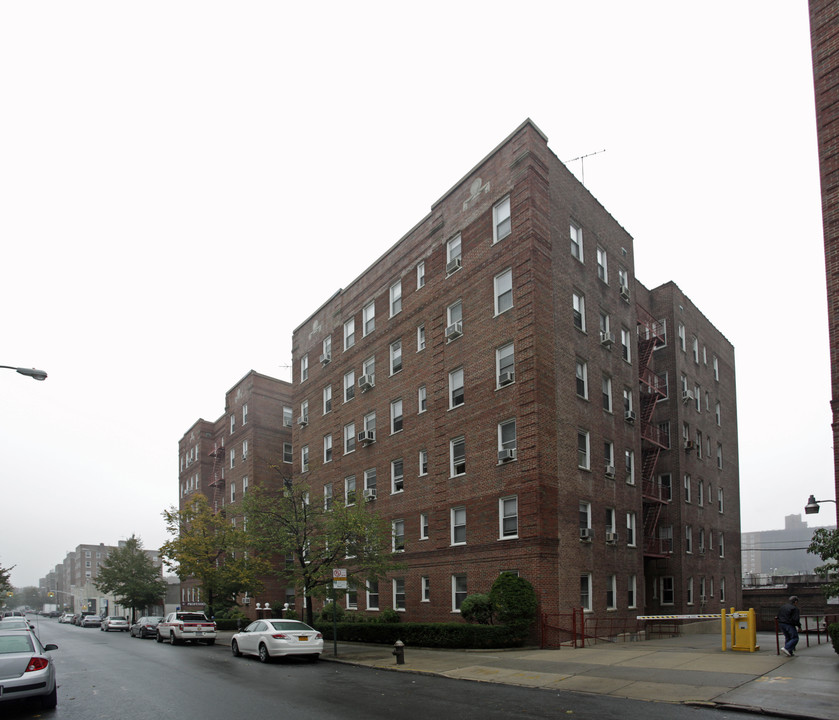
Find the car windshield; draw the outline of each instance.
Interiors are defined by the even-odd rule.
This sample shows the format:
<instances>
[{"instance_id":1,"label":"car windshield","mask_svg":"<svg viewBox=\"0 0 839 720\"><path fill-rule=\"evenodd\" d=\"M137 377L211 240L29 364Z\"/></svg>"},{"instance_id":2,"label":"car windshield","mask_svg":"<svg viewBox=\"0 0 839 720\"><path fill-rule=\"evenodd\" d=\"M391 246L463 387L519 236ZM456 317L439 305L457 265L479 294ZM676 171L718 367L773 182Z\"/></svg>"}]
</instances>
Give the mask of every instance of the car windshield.
<instances>
[{"instance_id":1,"label":"car windshield","mask_svg":"<svg viewBox=\"0 0 839 720\"><path fill-rule=\"evenodd\" d=\"M283 620L270 623L275 630L301 630L314 631L314 629L304 623L297 621L281 621Z\"/></svg>"},{"instance_id":2,"label":"car windshield","mask_svg":"<svg viewBox=\"0 0 839 720\"><path fill-rule=\"evenodd\" d=\"M10 635L6 636L0 635L0 654L23 653L34 651L33 643L29 635Z\"/></svg>"}]
</instances>

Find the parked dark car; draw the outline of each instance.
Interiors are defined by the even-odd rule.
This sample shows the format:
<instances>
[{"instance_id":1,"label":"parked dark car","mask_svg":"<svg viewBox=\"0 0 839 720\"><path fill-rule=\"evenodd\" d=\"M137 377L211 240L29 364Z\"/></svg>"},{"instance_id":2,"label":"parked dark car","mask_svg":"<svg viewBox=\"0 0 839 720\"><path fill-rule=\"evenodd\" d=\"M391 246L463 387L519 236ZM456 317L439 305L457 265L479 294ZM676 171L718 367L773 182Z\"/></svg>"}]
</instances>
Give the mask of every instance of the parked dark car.
<instances>
[{"instance_id":1,"label":"parked dark car","mask_svg":"<svg viewBox=\"0 0 839 720\"><path fill-rule=\"evenodd\" d=\"M141 617L140 619L130 627L129 633L131 637L145 638L150 637L155 637L158 623L162 621L164 617L152 616Z\"/></svg>"}]
</instances>

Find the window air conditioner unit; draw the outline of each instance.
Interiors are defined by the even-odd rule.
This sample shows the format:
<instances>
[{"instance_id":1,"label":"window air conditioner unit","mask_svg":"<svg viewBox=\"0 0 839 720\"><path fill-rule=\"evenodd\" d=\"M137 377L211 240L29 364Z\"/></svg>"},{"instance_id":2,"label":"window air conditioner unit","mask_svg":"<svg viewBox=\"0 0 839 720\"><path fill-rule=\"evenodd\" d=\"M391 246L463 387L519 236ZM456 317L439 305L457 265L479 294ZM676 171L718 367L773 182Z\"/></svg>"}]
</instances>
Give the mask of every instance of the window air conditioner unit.
<instances>
[{"instance_id":1,"label":"window air conditioner unit","mask_svg":"<svg viewBox=\"0 0 839 720\"><path fill-rule=\"evenodd\" d=\"M462 268L462 261L461 257L456 257L447 263L446 268L446 272L448 276L453 273Z\"/></svg>"},{"instance_id":2,"label":"window air conditioner unit","mask_svg":"<svg viewBox=\"0 0 839 720\"><path fill-rule=\"evenodd\" d=\"M707 599L706 595L700 595L700 603L704 604L706 603Z\"/></svg>"},{"instance_id":3,"label":"window air conditioner unit","mask_svg":"<svg viewBox=\"0 0 839 720\"><path fill-rule=\"evenodd\" d=\"M611 347L615 340L614 334L610 332L605 332L601 331L600 336L600 341L603 346L607 347Z\"/></svg>"},{"instance_id":4,"label":"window air conditioner unit","mask_svg":"<svg viewBox=\"0 0 839 720\"><path fill-rule=\"evenodd\" d=\"M450 341L454 339L458 338L463 335L462 328L462 322L458 321L447 327L445 331L445 335L446 339Z\"/></svg>"},{"instance_id":5,"label":"window air conditioner unit","mask_svg":"<svg viewBox=\"0 0 839 720\"><path fill-rule=\"evenodd\" d=\"M376 499L376 488L367 488L369 489L364 489L363 494L365 501L371 501Z\"/></svg>"},{"instance_id":6,"label":"window air conditioner unit","mask_svg":"<svg viewBox=\"0 0 839 720\"><path fill-rule=\"evenodd\" d=\"M329 353L323 353L325 354L321 354L320 359L321 364L325 366L326 365L331 361L331 354Z\"/></svg>"},{"instance_id":7,"label":"window air conditioner unit","mask_svg":"<svg viewBox=\"0 0 839 720\"><path fill-rule=\"evenodd\" d=\"M620 296L624 301L629 301L630 295L628 286L624 285L620 285Z\"/></svg>"},{"instance_id":8,"label":"window air conditioner unit","mask_svg":"<svg viewBox=\"0 0 839 720\"><path fill-rule=\"evenodd\" d=\"M592 532L591 528L582 528L582 526L579 530L580 536L580 541L590 541L592 536Z\"/></svg>"},{"instance_id":9,"label":"window air conditioner unit","mask_svg":"<svg viewBox=\"0 0 839 720\"><path fill-rule=\"evenodd\" d=\"M684 447L685 451L689 452L693 450L695 446L693 441L687 439L684 443Z\"/></svg>"},{"instance_id":10,"label":"window air conditioner unit","mask_svg":"<svg viewBox=\"0 0 839 720\"><path fill-rule=\"evenodd\" d=\"M605 473L606 477L610 478L614 478L616 473L616 470L614 465L607 464L605 467Z\"/></svg>"},{"instance_id":11,"label":"window air conditioner unit","mask_svg":"<svg viewBox=\"0 0 839 720\"><path fill-rule=\"evenodd\" d=\"M606 535L606 542L610 544L614 544L618 541L618 536L616 532L607 532Z\"/></svg>"},{"instance_id":12,"label":"window air conditioner unit","mask_svg":"<svg viewBox=\"0 0 839 720\"><path fill-rule=\"evenodd\" d=\"M308 423L308 416L300 416L297 421L298 423L301 427L305 427Z\"/></svg>"},{"instance_id":13,"label":"window air conditioner unit","mask_svg":"<svg viewBox=\"0 0 839 720\"><path fill-rule=\"evenodd\" d=\"M512 371L506 371L499 374L498 379L498 385L501 387L514 382L515 378L515 373Z\"/></svg>"},{"instance_id":14,"label":"window air conditioner unit","mask_svg":"<svg viewBox=\"0 0 839 720\"><path fill-rule=\"evenodd\" d=\"M634 411L630 410L629 410L625 412L625 421L631 424L634 423L636 419L636 415Z\"/></svg>"},{"instance_id":15,"label":"window air conditioner unit","mask_svg":"<svg viewBox=\"0 0 839 720\"><path fill-rule=\"evenodd\" d=\"M365 374L360 377L358 381L358 387L364 392L375 386L374 385L374 374Z\"/></svg>"},{"instance_id":16,"label":"window air conditioner unit","mask_svg":"<svg viewBox=\"0 0 839 720\"><path fill-rule=\"evenodd\" d=\"M684 391L682 397L682 401L686 404L694 400L695 398L693 391Z\"/></svg>"},{"instance_id":17,"label":"window air conditioner unit","mask_svg":"<svg viewBox=\"0 0 839 720\"><path fill-rule=\"evenodd\" d=\"M503 449L498 451L498 462L501 463L509 461L514 460L516 456L516 449Z\"/></svg>"},{"instance_id":18,"label":"window air conditioner unit","mask_svg":"<svg viewBox=\"0 0 839 720\"><path fill-rule=\"evenodd\" d=\"M370 429L359 433L358 432L357 441L364 444L375 442L375 430Z\"/></svg>"}]
</instances>

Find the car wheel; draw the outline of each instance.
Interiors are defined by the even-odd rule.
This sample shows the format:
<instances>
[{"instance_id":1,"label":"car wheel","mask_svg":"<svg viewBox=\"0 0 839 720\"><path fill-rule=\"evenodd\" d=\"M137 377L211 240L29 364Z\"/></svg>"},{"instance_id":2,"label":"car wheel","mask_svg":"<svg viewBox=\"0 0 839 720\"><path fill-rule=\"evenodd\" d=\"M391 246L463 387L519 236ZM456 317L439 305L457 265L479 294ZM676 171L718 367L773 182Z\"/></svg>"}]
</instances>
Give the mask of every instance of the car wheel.
<instances>
[{"instance_id":1,"label":"car wheel","mask_svg":"<svg viewBox=\"0 0 839 720\"><path fill-rule=\"evenodd\" d=\"M170 643L173 647L174 646L178 643L177 642L174 632L170 632Z\"/></svg>"},{"instance_id":2,"label":"car wheel","mask_svg":"<svg viewBox=\"0 0 839 720\"><path fill-rule=\"evenodd\" d=\"M163 641L163 639L160 633L158 632L157 631L156 638L156 642L158 643L162 643Z\"/></svg>"},{"instance_id":3,"label":"car wheel","mask_svg":"<svg viewBox=\"0 0 839 720\"><path fill-rule=\"evenodd\" d=\"M270 663L271 657L264 643L260 643L258 653L260 662L265 663Z\"/></svg>"},{"instance_id":4,"label":"car wheel","mask_svg":"<svg viewBox=\"0 0 839 720\"><path fill-rule=\"evenodd\" d=\"M231 648L232 654L236 657L240 657L242 653L240 652L237 641L233 640L231 644Z\"/></svg>"},{"instance_id":5,"label":"car wheel","mask_svg":"<svg viewBox=\"0 0 839 720\"><path fill-rule=\"evenodd\" d=\"M57 687L54 687L51 693L45 696L41 697L40 702L42 709L54 709L57 704Z\"/></svg>"}]
</instances>

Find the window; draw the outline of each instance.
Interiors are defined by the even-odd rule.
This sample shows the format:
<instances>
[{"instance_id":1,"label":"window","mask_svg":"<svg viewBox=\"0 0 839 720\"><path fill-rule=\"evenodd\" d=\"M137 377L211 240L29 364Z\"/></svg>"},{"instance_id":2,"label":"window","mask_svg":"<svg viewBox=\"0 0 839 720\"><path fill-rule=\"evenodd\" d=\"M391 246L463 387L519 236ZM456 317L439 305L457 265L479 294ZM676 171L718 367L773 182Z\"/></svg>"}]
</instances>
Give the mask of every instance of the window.
<instances>
[{"instance_id":1,"label":"window","mask_svg":"<svg viewBox=\"0 0 839 720\"><path fill-rule=\"evenodd\" d=\"M606 581L606 605L607 609L616 609L616 594L617 590L616 581L616 576L614 575L608 575Z\"/></svg>"},{"instance_id":2,"label":"window","mask_svg":"<svg viewBox=\"0 0 839 720\"><path fill-rule=\"evenodd\" d=\"M661 498L666 501L672 501L672 476L669 473L660 475L659 482L661 490Z\"/></svg>"},{"instance_id":3,"label":"window","mask_svg":"<svg viewBox=\"0 0 839 720\"><path fill-rule=\"evenodd\" d=\"M692 535L692 525L685 525L685 550L686 554L692 554L693 550Z\"/></svg>"},{"instance_id":4,"label":"window","mask_svg":"<svg viewBox=\"0 0 839 720\"><path fill-rule=\"evenodd\" d=\"M376 471L375 467L364 471L364 490L370 490L375 491L377 483Z\"/></svg>"},{"instance_id":5,"label":"window","mask_svg":"<svg viewBox=\"0 0 839 720\"><path fill-rule=\"evenodd\" d=\"M301 472L307 472L309 468L309 447L304 445L301 449Z\"/></svg>"},{"instance_id":6,"label":"window","mask_svg":"<svg viewBox=\"0 0 839 720\"><path fill-rule=\"evenodd\" d=\"M612 379L607 375L603 375L603 409L607 412L612 412Z\"/></svg>"},{"instance_id":7,"label":"window","mask_svg":"<svg viewBox=\"0 0 839 720\"><path fill-rule=\"evenodd\" d=\"M374 382L375 376L375 356L371 356L365 360L362 364L362 374L370 377L372 382Z\"/></svg>"},{"instance_id":8,"label":"window","mask_svg":"<svg viewBox=\"0 0 839 720\"><path fill-rule=\"evenodd\" d=\"M231 481L230 490L230 503L234 503L236 500L236 490L235 483Z\"/></svg>"},{"instance_id":9,"label":"window","mask_svg":"<svg viewBox=\"0 0 839 720\"><path fill-rule=\"evenodd\" d=\"M592 579L590 573L585 573L580 575L580 605L584 611L592 611L592 602L591 593Z\"/></svg>"},{"instance_id":10,"label":"window","mask_svg":"<svg viewBox=\"0 0 839 720\"><path fill-rule=\"evenodd\" d=\"M429 538L429 518L427 513L420 513L420 539L425 540Z\"/></svg>"},{"instance_id":11,"label":"window","mask_svg":"<svg viewBox=\"0 0 839 720\"><path fill-rule=\"evenodd\" d=\"M589 435L588 431L578 430L577 435L578 463L578 467L586 470L590 469L590 456Z\"/></svg>"},{"instance_id":12,"label":"window","mask_svg":"<svg viewBox=\"0 0 839 720\"><path fill-rule=\"evenodd\" d=\"M349 371L344 376L344 401L345 403L354 398L355 390L355 371Z\"/></svg>"},{"instance_id":13,"label":"window","mask_svg":"<svg viewBox=\"0 0 839 720\"><path fill-rule=\"evenodd\" d=\"M512 273L512 269L508 269L494 277L495 315L499 315L513 307L513 294Z\"/></svg>"},{"instance_id":14,"label":"window","mask_svg":"<svg viewBox=\"0 0 839 720\"><path fill-rule=\"evenodd\" d=\"M605 508L605 531L607 539L609 533L616 534L616 513L614 508Z\"/></svg>"},{"instance_id":15,"label":"window","mask_svg":"<svg viewBox=\"0 0 839 720\"><path fill-rule=\"evenodd\" d=\"M518 519L517 496L500 498L499 503L499 521L500 539L514 538L518 537Z\"/></svg>"},{"instance_id":16,"label":"window","mask_svg":"<svg viewBox=\"0 0 839 720\"><path fill-rule=\"evenodd\" d=\"M583 360L577 359L575 364L576 370L576 395L587 400L588 398L587 367L587 363Z\"/></svg>"},{"instance_id":17,"label":"window","mask_svg":"<svg viewBox=\"0 0 839 720\"><path fill-rule=\"evenodd\" d=\"M403 428L403 416L402 399L391 401L390 407L391 423L391 435L400 432Z\"/></svg>"},{"instance_id":18,"label":"window","mask_svg":"<svg viewBox=\"0 0 839 720\"><path fill-rule=\"evenodd\" d=\"M350 584L347 591L346 596L346 607L349 609L357 609L358 605L358 598L357 589L354 585Z\"/></svg>"},{"instance_id":19,"label":"window","mask_svg":"<svg viewBox=\"0 0 839 720\"><path fill-rule=\"evenodd\" d=\"M614 464L614 443L610 440L604 440L604 460L606 467L607 476L614 477L615 471Z\"/></svg>"},{"instance_id":20,"label":"window","mask_svg":"<svg viewBox=\"0 0 839 720\"><path fill-rule=\"evenodd\" d=\"M452 575L452 610L459 613L461 605L467 594L467 579L466 575Z\"/></svg>"},{"instance_id":21,"label":"window","mask_svg":"<svg viewBox=\"0 0 839 720\"><path fill-rule=\"evenodd\" d=\"M426 335L425 328L424 324L417 327L417 352L423 351L426 347Z\"/></svg>"},{"instance_id":22,"label":"window","mask_svg":"<svg viewBox=\"0 0 839 720\"><path fill-rule=\"evenodd\" d=\"M447 307L446 340L449 342L458 338L462 333L462 301L458 301Z\"/></svg>"},{"instance_id":23,"label":"window","mask_svg":"<svg viewBox=\"0 0 839 720\"><path fill-rule=\"evenodd\" d=\"M571 252L572 256L581 262L584 262L583 247L582 230L579 226L572 222L571 221L569 230L570 234Z\"/></svg>"},{"instance_id":24,"label":"window","mask_svg":"<svg viewBox=\"0 0 839 720\"><path fill-rule=\"evenodd\" d=\"M461 241L461 236L458 235L448 241L446 245L447 274L450 274L461 268L461 259L462 248Z\"/></svg>"},{"instance_id":25,"label":"window","mask_svg":"<svg viewBox=\"0 0 839 720\"><path fill-rule=\"evenodd\" d=\"M512 419L498 423L498 449L499 453L506 450L510 450L515 451L517 446L517 440L516 419Z\"/></svg>"},{"instance_id":26,"label":"window","mask_svg":"<svg viewBox=\"0 0 839 720\"><path fill-rule=\"evenodd\" d=\"M508 196L496 204L493 208L493 243L497 242L508 236L511 232L511 219L510 198Z\"/></svg>"},{"instance_id":27,"label":"window","mask_svg":"<svg viewBox=\"0 0 839 720\"><path fill-rule=\"evenodd\" d=\"M244 476L242 479L242 496L246 495L248 489L249 483L248 476Z\"/></svg>"},{"instance_id":28,"label":"window","mask_svg":"<svg viewBox=\"0 0 839 720\"><path fill-rule=\"evenodd\" d=\"M291 407L285 406L283 408L283 426L287 427L291 427L293 423L293 410Z\"/></svg>"},{"instance_id":29,"label":"window","mask_svg":"<svg viewBox=\"0 0 839 720\"><path fill-rule=\"evenodd\" d=\"M712 358L713 375L715 380L719 382L719 363L718 359L715 354Z\"/></svg>"},{"instance_id":30,"label":"window","mask_svg":"<svg viewBox=\"0 0 839 720\"><path fill-rule=\"evenodd\" d=\"M392 522L392 548L394 552L404 551L405 545L405 535L404 520L399 519Z\"/></svg>"},{"instance_id":31,"label":"window","mask_svg":"<svg viewBox=\"0 0 839 720\"><path fill-rule=\"evenodd\" d=\"M465 438L461 436L450 441L450 473L452 477L464 475L466 471L465 446Z\"/></svg>"},{"instance_id":32,"label":"window","mask_svg":"<svg viewBox=\"0 0 839 720\"><path fill-rule=\"evenodd\" d=\"M724 536L722 532L718 532L718 551L720 559L725 557L725 547Z\"/></svg>"},{"instance_id":33,"label":"window","mask_svg":"<svg viewBox=\"0 0 839 720\"><path fill-rule=\"evenodd\" d=\"M693 577L689 577L687 584L687 595L686 604L690 605L694 605L694 581Z\"/></svg>"},{"instance_id":34,"label":"window","mask_svg":"<svg viewBox=\"0 0 839 720\"><path fill-rule=\"evenodd\" d=\"M427 390L425 385L418 387L418 414L427 411Z\"/></svg>"},{"instance_id":35,"label":"window","mask_svg":"<svg viewBox=\"0 0 839 720\"><path fill-rule=\"evenodd\" d=\"M627 545L635 547L636 543L636 512L626 512L626 519Z\"/></svg>"},{"instance_id":36,"label":"window","mask_svg":"<svg viewBox=\"0 0 839 720\"><path fill-rule=\"evenodd\" d=\"M421 602L430 602L430 580L429 576L421 576Z\"/></svg>"},{"instance_id":37,"label":"window","mask_svg":"<svg viewBox=\"0 0 839 720\"><path fill-rule=\"evenodd\" d=\"M332 389L330 384L323 389L323 413L324 415L332 411Z\"/></svg>"},{"instance_id":38,"label":"window","mask_svg":"<svg viewBox=\"0 0 839 720\"><path fill-rule=\"evenodd\" d=\"M621 298L627 301L629 300L629 279L628 272L625 268L619 267L618 275Z\"/></svg>"},{"instance_id":39,"label":"window","mask_svg":"<svg viewBox=\"0 0 839 720\"><path fill-rule=\"evenodd\" d=\"M375 303L371 302L365 306L362 311L362 323L363 337L365 337L375 330Z\"/></svg>"},{"instance_id":40,"label":"window","mask_svg":"<svg viewBox=\"0 0 839 720\"><path fill-rule=\"evenodd\" d=\"M394 375L402 370L402 344L400 339L390 344L390 374Z\"/></svg>"},{"instance_id":41,"label":"window","mask_svg":"<svg viewBox=\"0 0 839 720\"><path fill-rule=\"evenodd\" d=\"M348 476L345 480L344 486L345 496L345 505L353 505L356 501L356 480L355 476Z\"/></svg>"},{"instance_id":42,"label":"window","mask_svg":"<svg viewBox=\"0 0 839 720\"><path fill-rule=\"evenodd\" d=\"M699 365L699 344L697 336L692 336L692 351L693 357L695 364Z\"/></svg>"},{"instance_id":43,"label":"window","mask_svg":"<svg viewBox=\"0 0 839 720\"><path fill-rule=\"evenodd\" d=\"M308 355L303 355L300 360L300 377L302 382L308 379Z\"/></svg>"},{"instance_id":44,"label":"window","mask_svg":"<svg viewBox=\"0 0 839 720\"><path fill-rule=\"evenodd\" d=\"M596 250L597 270L598 279L608 284L607 256L605 250L598 246Z\"/></svg>"},{"instance_id":45,"label":"window","mask_svg":"<svg viewBox=\"0 0 839 720\"><path fill-rule=\"evenodd\" d=\"M300 417L303 424L308 423L308 400L304 400L301 404Z\"/></svg>"},{"instance_id":46,"label":"window","mask_svg":"<svg viewBox=\"0 0 839 720\"><path fill-rule=\"evenodd\" d=\"M585 300L583 295L575 291L572 295L573 318L574 326L585 333L586 328L585 317Z\"/></svg>"},{"instance_id":47,"label":"window","mask_svg":"<svg viewBox=\"0 0 839 720\"><path fill-rule=\"evenodd\" d=\"M691 478L690 474L684 474L684 499L685 503L691 503Z\"/></svg>"},{"instance_id":48,"label":"window","mask_svg":"<svg viewBox=\"0 0 839 720\"><path fill-rule=\"evenodd\" d=\"M512 342L501 347L496 350L496 362L497 384L498 388L511 383L515 381L515 361L514 346Z\"/></svg>"},{"instance_id":49,"label":"window","mask_svg":"<svg viewBox=\"0 0 839 720\"><path fill-rule=\"evenodd\" d=\"M344 323L344 350L346 351L355 345L355 322L354 318L351 318Z\"/></svg>"},{"instance_id":50,"label":"window","mask_svg":"<svg viewBox=\"0 0 839 720\"><path fill-rule=\"evenodd\" d=\"M235 430L235 426L236 422L235 414L231 414L230 419L230 434L233 434Z\"/></svg>"},{"instance_id":51,"label":"window","mask_svg":"<svg viewBox=\"0 0 839 720\"><path fill-rule=\"evenodd\" d=\"M458 507L451 510L451 541L452 545L466 544L466 511L465 507Z\"/></svg>"},{"instance_id":52,"label":"window","mask_svg":"<svg viewBox=\"0 0 839 720\"><path fill-rule=\"evenodd\" d=\"M719 586L720 594L720 602L722 603L726 602L725 591L725 577L720 578Z\"/></svg>"},{"instance_id":53,"label":"window","mask_svg":"<svg viewBox=\"0 0 839 720\"><path fill-rule=\"evenodd\" d=\"M636 608L636 590L637 582L636 575L632 574L628 576L627 589L627 604L629 609L633 609Z\"/></svg>"},{"instance_id":54,"label":"window","mask_svg":"<svg viewBox=\"0 0 839 720\"><path fill-rule=\"evenodd\" d=\"M229 452L229 464L231 469L233 469L235 465L235 450L231 448Z\"/></svg>"},{"instance_id":55,"label":"window","mask_svg":"<svg viewBox=\"0 0 839 720\"><path fill-rule=\"evenodd\" d=\"M722 514L724 511L724 492L723 488L718 488L717 494L718 496L718 512Z\"/></svg>"},{"instance_id":56,"label":"window","mask_svg":"<svg viewBox=\"0 0 839 720\"><path fill-rule=\"evenodd\" d=\"M344 455L355 451L356 445L355 422L344 425Z\"/></svg>"},{"instance_id":57,"label":"window","mask_svg":"<svg viewBox=\"0 0 839 720\"><path fill-rule=\"evenodd\" d=\"M366 606L368 610L378 610L379 606L379 585L378 581L368 581L366 584Z\"/></svg>"},{"instance_id":58,"label":"window","mask_svg":"<svg viewBox=\"0 0 839 720\"><path fill-rule=\"evenodd\" d=\"M633 396L632 391L629 387L624 387L623 394L623 400L625 415L626 419L630 419L630 413L633 413Z\"/></svg>"},{"instance_id":59,"label":"window","mask_svg":"<svg viewBox=\"0 0 839 720\"><path fill-rule=\"evenodd\" d=\"M400 610L404 611L406 606L405 603L405 583L404 578L393 579L393 608L396 610Z\"/></svg>"},{"instance_id":60,"label":"window","mask_svg":"<svg viewBox=\"0 0 839 720\"><path fill-rule=\"evenodd\" d=\"M675 600L674 589L674 580L672 576L661 577L661 605L673 605Z\"/></svg>"},{"instance_id":61,"label":"window","mask_svg":"<svg viewBox=\"0 0 839 720\"><path fill-rule=\"evenodd\" d=\"M631 332L626 328L622 326L621 332L622 357L627 362L631 362L631 338L632 340Z\"/></svg>"},{"instance_id":62,"label":"window","mask_svg":"<svg viewBox=\"0 0 839 720\"><path fill-rule=\"evenodd\" d=\"M425 262L421 260L416 267L417 289L424 287L426 281L425 266Z\"/></svg>"},{"instance_id":63,"label":"window","mask_svg":"<svg viewBox=\"0 0 839 720\"><path fill-rule=\"evenodd\" d=\"M404 487L404 475L403 460L400 458L391 462L392 493L398 493L403 491Z\"/></svg>"},{"instance_id":64,"label":"window","mask_svg":"<svg viewBox=\"0 0 839 720\"><path fill-rule=\"evenodd\" d=\"M363 429L366 431L373 430L371 431L376 431L376 415L375 410L365 415L363 419Z\"/></svg>"},{"instance_id":65,"label":"window","mask_svg":"<svg viewBox=\"0 0 839 720\"><path fill-rule=\"evenodd\" d=\"M590 539L591 531L591 505L587 502L581 501L579 504L579 517L580 539Z\"/></svg>"},{"instance_id":66,"label":"window","mask_svg":"<svg viewBox=\"0 0 839 720\"><path fill-rule=\"evenodd\" d=\"M678 331L679 347L682 352L686 352L686 339L685 326L680 322L678 325Z\"/></svg>"},{"instance_id":67,"label":"window","mask_svg":"<svg viewBox=\"0 0 839 720\"><path fill-rule=\"evenodd\" d=\"M697 504L702 507L704 503L704 485L701 479L697 483Z\"/></svg>"},{"instance_id":68,"label":"window","mask_svg":"<svg viewBox=\"0 0 839 720\"><path fill-rule=\"evenodd\" d=\"M723 462L722 445L718 443L717 446L716 458L718 470L723 468Z\"/></svg>"},{"instance_id":69,"label":"window","mask_svg":"<svg viewBox=\"0 0 839 720\"><path fill-rule=\"evenodd\" d=\"M423 476L428 474L428 454L427 450L419 450L418 457L419 475Z\"/></svg>"},{"instance_id":70,"label":"window","mask_svg":"<svg viewBox=\"0 0 839 720\"><path fill-rule=\"evenodd\" d=\"M323 491L324 495L324 510L328 511L332 509L333 491L333 487L332 482L324 485Z\"/></svg>"},{"instance_id":71,"label":"window","mask_svg":"<svg viewBox=\"0 0 839 720\"><path fill-rule=\"evenodd\" d=\"M705 529L700 527L698 538L698 546L700 555L705 553Z\"/></svg>"},{"instance_id":72,"label":"window","mask_svg":"<svg viewBox=\"0 0 839 720\"><path fill-rule=\"evenodd\" d=\"M401 312L402 306L402 285L401 280L390 286L389 296L390 318Z\"/></svg>"},{"instance_id":73,"label":"window","mask_svg":"<svg viewBox=\"0 0 839 720\"><path fill-rule=\"evenodd\" d=\"M293 451L291 443L283 443L283 462L288 463L293 463Z\"/></svg>"},{"instance_id":74,"label":"window","mask_svg":"<svg viewBox=\"0 0 839 720\"><path fill-rule=\"evenodd\" d=\"M333 447L331 434L326 434L323 439L323 462L328 463L332 461L332 453Z\"/></svg>"},{"instance_id":75,"label":"window","mask_svg":"<svg viewBox=\"0 0 839 720\"><path fill-rule=\"evenodd\" d=\"M464 372L462 367L449 373L449 383L450 409L463 405L465 401L464 390Z\"/></svg>"},{"instance_id":76,"label":"window","mask_svg":"<svg viewBox=\"0 0 839 720\"><path fill-rule=\"evenodd\" d=\"M721 425L721 405L718 400L715 404L715 418L716 424L719 428Z\"/></svg>"}]
</instances>

